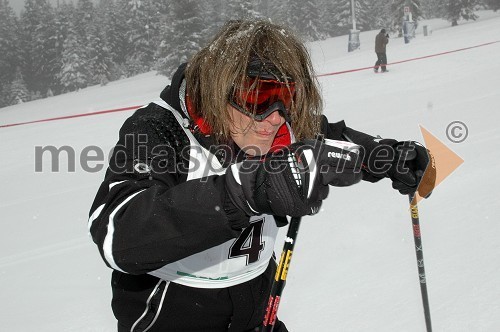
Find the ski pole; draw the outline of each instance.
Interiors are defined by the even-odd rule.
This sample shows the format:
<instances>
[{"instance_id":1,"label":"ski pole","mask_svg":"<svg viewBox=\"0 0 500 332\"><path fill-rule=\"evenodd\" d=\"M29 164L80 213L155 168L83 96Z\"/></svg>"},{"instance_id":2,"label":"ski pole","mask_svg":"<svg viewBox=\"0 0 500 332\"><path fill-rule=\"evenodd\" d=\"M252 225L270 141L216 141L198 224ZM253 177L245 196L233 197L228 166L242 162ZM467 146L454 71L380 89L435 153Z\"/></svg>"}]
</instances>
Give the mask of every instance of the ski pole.
<instances>
[{"instance_id":1,"label":"ski pole","mask_svg":"<svg viewBox=\"0 0 500 332\"><path fill-rule=\"evenodd\" d=\"M419 216L418 207L416 201L413 203L414 195L409 195L412 222L416 254L418 271L419 276L421 293L423 304L426 327L427 332L432 332L431 320L429 302L427 290L427 283L425 271L422 244Z\"/></svg>"},{"instance_id":2,"label":"ski pole","mask_svg":"<svg viewBox=\"0 0 500 332\"><path fill-rule=\"evenodd\" d=\"M261 331L264 332L272 332L276 321L278 308L283 290L285 285L293 251L301 220L301 217L292 217L290 223L287 233L280 259L272 286L266 311Z\"/></svg>"}]
</instances>

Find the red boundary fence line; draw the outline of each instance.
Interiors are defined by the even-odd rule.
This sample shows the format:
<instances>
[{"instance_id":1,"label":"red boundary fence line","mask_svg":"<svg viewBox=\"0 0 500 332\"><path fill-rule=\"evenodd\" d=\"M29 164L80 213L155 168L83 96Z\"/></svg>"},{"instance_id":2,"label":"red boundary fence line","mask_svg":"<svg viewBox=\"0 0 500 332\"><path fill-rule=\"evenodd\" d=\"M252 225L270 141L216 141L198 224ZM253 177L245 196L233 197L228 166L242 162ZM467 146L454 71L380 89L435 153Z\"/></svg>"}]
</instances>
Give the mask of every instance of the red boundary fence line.
<instances>
[{"instance_id":1,"label":"red boundary fence line","mask_svg":"<svg viewBox=\"0 0 500 332\"><path fill-rule=\"evenodd\" d=\"M97 115L130 110L136 109L142 106L132 106L128 107L114 109L99 111L88 113L79 114L45 119L24 122L2 125L0 125L0 128L4 128L29 124L52 121L74 118L81 117ZM500 42L500 41L494 41L477 45L444 52L399 61L388 63L388 66L402 63L424 59L439 56L453 53L476 48L491 45ZM354 72L371 69L375 68L372 66L368 66L370 67L365 67L341 71L317 75L317 77L323 77L337 75Z\"/></svg>"},{"instance_id":2,"label":"red boundary fence line","mask_svg":"<svg viewBox=\"0 0 500 332\"><path fill-rule=\"evenodd\" d=\"M494 41L490 42L481 44L469 47L459 49L443 52L430 55L413 58L405 60L398 61L387 64L388 66L396 64L424 59L439 56L457 52L485 46L497 43L499 43L500 41ZM323 77L336 75L365 70L371 69L372 70L375 66L368 66L370 67L365 67L347 70L330 73L322 74L316 76L318 77Z\"/></svg>"},{"instance_id":3,"label":"red boundary fence line","mask_svg":"<svg viewBox=\"0 0 500 332\"><path fill-rule=\"evenodd\" d=\"M4 125L0 125L0 128L3 128L23 125L36 123L43 122L53 121L67 119L81 117L90 116L109 113L124 111L129 110L136 109L142 106L143 105L139 106L133 106L127 107L108 110L99 111L87 113L64 116L44 119L24 122L9 124Z\"/></svg>"}]
</instances>

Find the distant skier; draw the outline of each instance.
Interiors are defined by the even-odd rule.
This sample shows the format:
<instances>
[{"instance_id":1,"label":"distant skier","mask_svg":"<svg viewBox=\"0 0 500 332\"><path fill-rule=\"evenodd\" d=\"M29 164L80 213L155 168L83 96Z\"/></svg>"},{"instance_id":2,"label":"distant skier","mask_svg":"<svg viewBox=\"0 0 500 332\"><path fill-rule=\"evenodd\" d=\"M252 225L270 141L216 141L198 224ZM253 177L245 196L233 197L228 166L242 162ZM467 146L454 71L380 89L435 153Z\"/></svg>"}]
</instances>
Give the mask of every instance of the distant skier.
<instances>
[{"instance_id":1,"label":"distant skier","mask_svg":"<svg viewBox=\"0 0 500 332\"><path fill-rule=\"evenodd\" d=\"M377 55L377 60L374 67L374 72L377 73L380 66L382 72L387 72L386 65L387 64L386 47L389 41L389 35L387 34L385 29L381 29L381 31L377 35L375 39L375 51Z\"/></svg>"}]
</instances>

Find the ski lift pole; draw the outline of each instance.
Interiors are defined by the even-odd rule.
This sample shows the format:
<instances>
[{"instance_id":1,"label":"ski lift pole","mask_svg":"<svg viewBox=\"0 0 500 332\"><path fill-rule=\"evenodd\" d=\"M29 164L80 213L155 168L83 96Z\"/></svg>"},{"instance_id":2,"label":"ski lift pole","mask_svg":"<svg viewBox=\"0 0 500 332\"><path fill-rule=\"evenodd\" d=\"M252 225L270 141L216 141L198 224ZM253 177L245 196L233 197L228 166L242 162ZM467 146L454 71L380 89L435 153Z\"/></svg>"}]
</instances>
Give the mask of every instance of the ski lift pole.
<instances>
[{"instance_id":1,"label":"ski lift pole","mask_svg":"<svg viewBox=\"0 0 500 332\"><path fill-rule=\"evenodd\" d=\"M421 293L423 305L426 327L427 332L432 332L432 328L428 295L427 288L427 282L424 263L421 234L419 218L418 206L416 200L414 202L414 195L409 195L410 208L411 214L415 247L416 253L418 272L420 284Z\"/></svg>"},{"instance_id":2,"label":"ski lift pole","mask_svg":"<svg viewBox=\"0 0 500 332\"><path fill-rule=\"evenodd\" d=\"M278 308L283 290L285 286L287 276L296 239L301 221L301 217L292 217L289 226L278 266L276 271L271 290L266 311L263 322L261 332L272 332L276 321Z\"/></svg>"}]
</instances>

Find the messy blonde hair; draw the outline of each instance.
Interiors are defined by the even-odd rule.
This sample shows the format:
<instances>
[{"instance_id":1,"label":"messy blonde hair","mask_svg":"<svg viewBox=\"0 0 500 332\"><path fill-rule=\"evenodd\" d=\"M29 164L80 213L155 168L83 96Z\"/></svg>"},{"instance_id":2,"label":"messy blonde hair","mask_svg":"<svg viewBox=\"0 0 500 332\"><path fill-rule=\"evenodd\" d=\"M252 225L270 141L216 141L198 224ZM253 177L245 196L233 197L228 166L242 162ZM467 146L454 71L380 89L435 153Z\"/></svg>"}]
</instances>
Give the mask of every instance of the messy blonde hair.
<instances>
[{"instance_id":1,"label":"messy blonde hair","mask_svg":"<svg viewBox=\"0 0 500 332\"><path fill-rule=\"evenodd\" d=\"M290 110L291 124L295 137L299 140L306 138L313 138L319 131L320 115L322 111L322 101L317 82L309 55L303 43L286 28L263 20L236 20L227 22L208 45L202 49L191 59L186 70L187 92L196 111L212 129L213 133L218 141L230 141L229 121L230 115L227 107L230 96L234 88L244 89L244 84L247 77L247 68L250 58L258 58L273 64L283 77L291 77L295 83L295 97Z\"/></svg>"}]
</instances>

